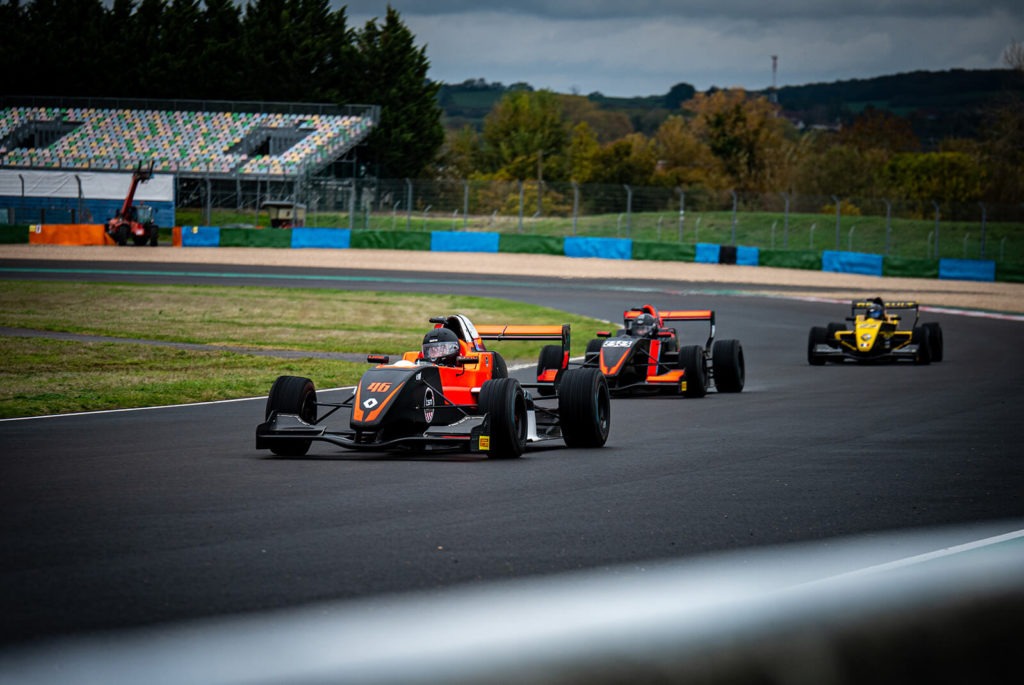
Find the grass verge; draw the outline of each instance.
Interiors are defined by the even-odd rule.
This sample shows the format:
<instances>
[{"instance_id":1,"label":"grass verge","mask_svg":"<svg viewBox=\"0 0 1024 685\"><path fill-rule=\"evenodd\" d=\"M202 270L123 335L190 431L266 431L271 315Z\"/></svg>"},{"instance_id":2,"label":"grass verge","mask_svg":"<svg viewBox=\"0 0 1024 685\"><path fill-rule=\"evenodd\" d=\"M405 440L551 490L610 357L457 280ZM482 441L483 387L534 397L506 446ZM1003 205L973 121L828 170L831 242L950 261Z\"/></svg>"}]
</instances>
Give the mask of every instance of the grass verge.
<instances>
[{"instance_id":1,"label":"grass verge","mask_svg":"<svg viewBox=\"0 0 1024 685\"><path fill-rule=\"evenodd\" d=\"M4 326L44 331L212 345L226 349L205 351L186 350L129 342L91 342L0 336L0 418L183 403L265 395L274 379L281 374L308 376L320 387L354 384L367 368L365 364L309 357L300 359L246 354L229 348L245 347L269 350L398 354L418 347L433 315L464 313L477 324L496 323L571 324L573 353L580 356L595 330L608 327L601 322L548 308L491 298L404 294L400 293L230 286L196 286L20 281L0 281L0 321ZM535 361L541 347L535 343L514 342L490 345L511 363Z\"/></svg>"}]
</instances>

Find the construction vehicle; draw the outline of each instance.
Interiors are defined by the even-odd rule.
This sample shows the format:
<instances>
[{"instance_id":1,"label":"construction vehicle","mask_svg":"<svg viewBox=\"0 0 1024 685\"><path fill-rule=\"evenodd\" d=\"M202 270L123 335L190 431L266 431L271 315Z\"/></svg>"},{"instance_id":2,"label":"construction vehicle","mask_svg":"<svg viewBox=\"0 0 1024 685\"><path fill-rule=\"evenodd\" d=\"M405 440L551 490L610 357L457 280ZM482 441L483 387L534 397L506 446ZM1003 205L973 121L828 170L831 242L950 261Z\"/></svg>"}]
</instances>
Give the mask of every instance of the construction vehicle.
<instances>
[{"instance_id":1,"label":"construction vehicle","mask_svg":"<svg viewBox=\"0 0 1024 685\"><path fill-rule=\"evenodd\" d=\"M159 230L154 219L154 208L145 204L134 205L133 200L139 184L147 181L153 176L153 163L151 162L148 168L143 168L141 161L133 173L129 190L119 211L105 225L105 232L119 245L126 245L130 237L133 244L139 246L148 244L155 247L158 243Z\"/></svg>"}]
</instances>

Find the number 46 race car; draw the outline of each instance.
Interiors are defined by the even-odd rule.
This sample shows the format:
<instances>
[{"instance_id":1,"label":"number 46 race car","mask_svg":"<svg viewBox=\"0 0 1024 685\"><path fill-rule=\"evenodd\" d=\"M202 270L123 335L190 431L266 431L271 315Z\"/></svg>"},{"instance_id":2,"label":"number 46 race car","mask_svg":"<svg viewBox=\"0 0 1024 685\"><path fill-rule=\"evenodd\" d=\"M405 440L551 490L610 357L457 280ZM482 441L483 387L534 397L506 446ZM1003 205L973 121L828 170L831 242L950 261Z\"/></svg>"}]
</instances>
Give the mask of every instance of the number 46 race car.
<instances>
[{"instance_id":1,"label":"number 46 race car","mask_svg":"<svg viewBox=\"0 0 1024 685\"><path fill-rule=\"evenodd\" d=\"M367 362L376 364L366 371L351 394L340 402L319 402L312 379L282 375L273 384L266 403L265 421L256 428L256 447L281 456L303 456L316 440L359 451L399 451L422 452L440 450L486 453L491 458L518 458L529 443L560 439L569 447L597 448L605 444L610 426L610 397L607 382L597 369L568 369L570 332L568 325L474 325L465 315L430 318L434 326L424 337L421 349L404 353L402 359L392 363L387 355L367 355ZM559 352L558 370L537 382L524 384L508 376L506 363L497 352L486 350L483 340L557 340L561 344L546 346ZM338 411L348 415L347 427L329 431L324 422ZM534 397L532 390L544 391L545 398Z\"/></svg>"},{"instance_id":2,"label":"number 46 race car","mask_svg":"<svg viewBox=\"0 0 1024 685\"><path fill-rule=\"evenodd\" d=\"M712 383L720 393L742 392L745 382L745 364L742 346L737 340L715 340L715 313L711 310L683 310L659 311L650 304L624 311L624 328L613 335L609 332L597 332L598 339L588 342L582 368L597 368L607 378L612 395L651 393L681 394L687 397L704 397ZM681 345L677 330L665 324L674 321L682 322L707 321L709 326L708 336L703 345Z\"/></svg>"},{"instance_id":3,"label":"number 46 race car","mask_svg":"<svg viewBox=\"0 0 1024 685\"><path fill-rule=\"evenodd\" d=\"M839 363L848 360L864 363L910 361L920 365L942 361L944 355L942 331L939 324L931 322L919 325L919 304L910 301L885 302L880 298L862 301L853 301L850 316L845 319L852 324L852 329L845 323L831 323L826 327L812 327L809 334L807 353L809 365L822 365L829 361ZM893 311L913 311L914 318L909 327L899 328L903 318Z\"/></svg>"}]
</instances>

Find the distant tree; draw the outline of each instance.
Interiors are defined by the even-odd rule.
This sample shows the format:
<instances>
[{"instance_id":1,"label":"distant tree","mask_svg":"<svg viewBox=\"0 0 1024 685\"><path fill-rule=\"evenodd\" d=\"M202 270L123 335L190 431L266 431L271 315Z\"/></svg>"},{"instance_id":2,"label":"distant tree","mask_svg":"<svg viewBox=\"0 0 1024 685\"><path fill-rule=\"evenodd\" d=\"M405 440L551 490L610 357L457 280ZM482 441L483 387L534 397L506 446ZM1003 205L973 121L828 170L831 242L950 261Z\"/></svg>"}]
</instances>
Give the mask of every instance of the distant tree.
<instances>
[{"instance_id":1,"label":"distant tree","mask_svg":"<svg viewBox=\"0 0 1024 685\"><path fill-rule=\"evenodd\" d=\"M717 189L726 189L729 185L722 162L713 155L708 145L700 140L683 116L677 114L667 118L659 128L654 138L659 161L659 169L656 176L659 185L688 187L701 186Z\"/></svg>"},{"instance_id":2,"label":"distant tree","mask_svg":"<svg viewBox=\"0 0 1024 685\"><path fill-rule=\"evenodd\" d=\"M935 152L931 153L902 153L894 156L887 165L886 172L890 195L916 202L926 214L931 201L954 205L981 200L985 177L984 169L968 154L957 152Z\"/></svg>"},{"instance_id":3,"label":"distant tree","mask_svg":"<svg viewBox=\"0 0 1024 685\"><path fill-rule=\"evenodd\" d=\"M671 111L675 111L679 110L682 104L690 100L696 95L696 91L695 87L687 83L678 83L672 87L664 97L664 104L665 108Z\"/></svg>"},{"instance_id":4,"label":"distant tree","mask_svg":"<svg viewBox=\"0 0 1024 685\"><path fill-rule=\"evenodd\" d=\"M854 119L851 125L842 129L839 135L839 143L863 150L876 149L888 152L907 152L920 150L920 143L908 120L885 110L868 107Z\"/></svg>"},{"instance_id":5,"label":"distant tree","mask_svg":"<svg viewBox=\"0 0 1024 685\"><path fill-rule=\"evenodd\" d=\"M782 144L785 126L784 120L777 116L777 108L764 97L749 97L743 89L717 91L709 95L699 93L683 107L694 115L692 126L696 135L722 163L735 188L742 191L764 192L772 189L767 187L769 150Z\"/></svg>"},{"instance_id":6,"label":"distant tree","mask_svg":"<svg viewBox=\"0 0 1024 685\"><path fill-rule=\"evenodd\" d=\"M620 139L633 132L633 128L626 114L601 108L591 100L583 96L567 95L557 95L565 118L569 127L573 127L582 122L586 122L599 142L605 143Z\"/></svg>"},{"instance_id":7,"label":"distant tree","mask_svg":"<svg viewBox=\"0 0 1024 685\"><path fill-rule=\"evenodd\" d=\"M567 154L568 160L568 171L570 179L579 183L588 183L593 181L597 157L601 147L594 132L586 121L581 121L572 128Z\"/></svg>"},{"instance_id":8,"label":"distant tree","mask_svg":"<svg viewBox=\"0 0 1024 685\"><path fill-rule=\"evenodd\" d=\"M480 148L480 134L474 129L468 125L456 130L446 131L444 144L436 159L432 178L454 180L470 178L481 169Z\"/></svg>"},{"instance_id":9,"label":"distant tree","mask_svg":"<svg viewBox=\"0 0 1024 685\"><path fill-rule=\"evenodd\" d=\"M638 133L632 133L621 139L602 146L593 159L593 167L590 181L598 183L643 186L653 185L653 179L657 162L657 155L654 144L646 137Z\"/></svg>"},{"instance_id":10,"label":"distant tree","mask_svg":"<svg viewBox=\"0 0 1024 685\"><path fill-rule=\"evenodd\" d=\"M484 171L502 178L523 180L541 178L548 181L563 181L567 179L563 156L568 139L567 128L559 98L549 90L532 91L508 91L485 118L482 137L485 166Z\"/></svg>"},{"instance_id":11,"label":"distant tree","mask_svg":"<svg viewBox=\"0 0 1024 685\"><path fill-rule=\"evenodd\" d=\"M1014 39L1005 49L1002 54L1002 60L1005 65L1011 69L1019 71L1024 71L1024 45Z\"/></svg>"},{"instance_id":12,"label":"distant tree","mask_svg":"<svg viewBox=\"0 0 1024 685\"><path fill-rule=\"evenodd\" d=\"M354 66L355 102L381 105L381 119L368 141L370 157L378 166L378 175L391 178L417 177L432 164L444 141L444 133L437 97L440 84L428 79L429 61L426 56L426 47L417 48L414 43L414 36L402 22L397 11L389 6L383 24L371 19L356 36L358 60Z\"/></svg>"},{"instance_id":13,"label":"distant tree","mask_svg":"<svg viewBox=\"0 0 1024 685\"><path fill-rule=\"evenodd\" d=\"M196 81L195 90L196 97L207 99L235 99L238 76L244 70L242 48L239 38L241 31L241 11L233 0L204 0L205 9L199 28L202 38L199 57L200 72L194 75Z\"/></svg>"}]
</instances>

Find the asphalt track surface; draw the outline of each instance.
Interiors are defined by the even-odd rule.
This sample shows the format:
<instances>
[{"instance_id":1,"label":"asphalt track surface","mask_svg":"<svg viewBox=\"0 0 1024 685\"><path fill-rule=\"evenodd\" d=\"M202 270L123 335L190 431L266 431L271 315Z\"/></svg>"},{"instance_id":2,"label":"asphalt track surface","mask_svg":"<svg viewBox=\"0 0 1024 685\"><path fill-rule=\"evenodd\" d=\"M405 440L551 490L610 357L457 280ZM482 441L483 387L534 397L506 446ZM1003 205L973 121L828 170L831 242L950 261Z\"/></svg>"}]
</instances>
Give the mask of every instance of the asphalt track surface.
<instances>
[{"instance_id":1,"label":"asphalt track surface","mask_svg":"<svg viewBox=\"0 0 1024 685\"><path fill-rule=\"evenodd\" d=\"M744 393L693 398L614 399L609 444L595 451L552 448L530 451L519 460L492 461L472 455L402 457L356 453L317 443L303 459L281 459L254 448L254 428L263 416L265 399L0 422L0 541L0 646L24 644L41 638L298 606L325 600L362 598L592 568L634 572L655 561L772 545L956 524L992 524L1024 518L1024 467L1020 401L1024 372L1024 321L941 312L922 314L943 326L946 361L928 366L807 366L805 352L808 329L844 317L844 304L759 297L742 286L665 283L502 277L490 278L240 266L0 262L1 278L258 285L455 293L505 297L615 320L626 307L648 303L664 308L713 308L718 320L717 337L741 340L748 367Z\"/></svg>"}]
</instances>

